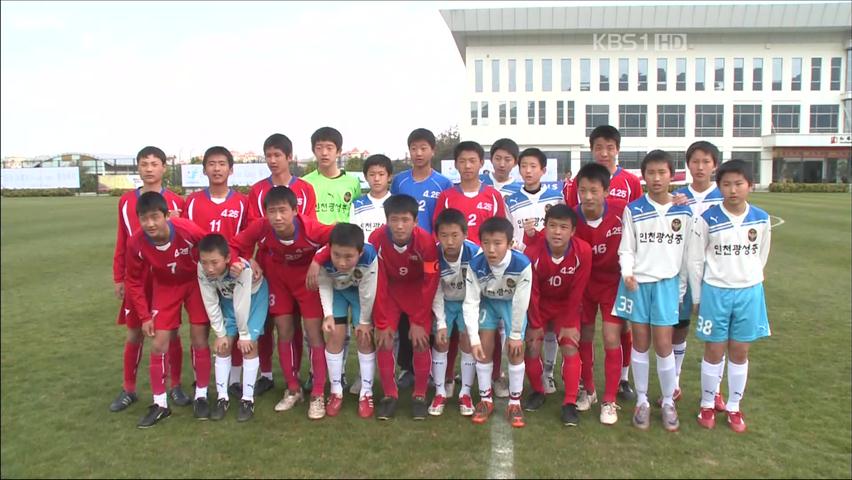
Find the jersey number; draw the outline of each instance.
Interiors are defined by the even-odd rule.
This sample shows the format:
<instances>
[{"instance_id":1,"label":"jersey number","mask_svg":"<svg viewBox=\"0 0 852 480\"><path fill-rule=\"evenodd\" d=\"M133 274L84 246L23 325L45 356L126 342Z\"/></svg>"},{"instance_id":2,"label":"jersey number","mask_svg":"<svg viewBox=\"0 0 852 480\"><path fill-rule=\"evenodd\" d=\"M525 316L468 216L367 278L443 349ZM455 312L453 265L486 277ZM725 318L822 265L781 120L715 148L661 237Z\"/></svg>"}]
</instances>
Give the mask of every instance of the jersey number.
<instances>
[{"instance_id":1,"label":"jersey number","mask_svg":"<svg viewBox=\"0 0 852 480\"><path fill-rule=\"evenodd\" d=\"M171 262L167 264L167 268L168 266L171 270L171 273L174 274L176 273L176 268L177 262Z\"/></svg>"},{"instance_id":2,"label":"jersey number","mask_svg":"<svg viewBox=\"0 0 852 480\"><path fill-rule=\"evenodd\" d=\"M477 224L477 215L474 213L472 213L468 215L468 226L476 226Z\"/></svg>"},{"instance_id":3,"label":"jersey number","mask_svg":"<svg viewBox=\"0 0 852 480\"><path fill-rule=\"evenodd\" d=\"M400 276L404 276L407 275L408 271L408 268L406 267L400 267L399 270L399 274Z\"/></svg>"},{"instance_id":4,"label":"jersey number","mask_svg":"<svg viewBox=\"0 0 852 480\"><path fill-rule=\"evenodd\" d=\"M220 231L221 227L221 220L211 220L210 223L210 232L216 232Z\"/></svg>"},{"instance_id":5,"label":"jersey number","mask_svg":"<svg viewBox=\"0 0 852 480\"><path fill-rule=\"evenodd\" d=\"M706 335L710 335L712 332L713 322L710 320L706 320L701 316L699 316L698 319L697 332Z\"/></svg>"},{"instance_id":6,"label":"jersey number","mask_svg":"<svg viewBox=\"0 0 852 480\"><path fill-rule=\"evenodd\" d=\"M561 286L562 282L562 277L560 276L553 276L548 279L548 284L553 287L557 287Z\"/></svg>"},{"instance_id":7,"label":"jersey number","mask_svg":"<svg viewBox=\"0 0 852 480\"><path fill-rule=\"evenodd\" d=\"M633 306L633 300L629 299L624 296L620 296L619 299L620 302L617 309L618 311L622 311L631 314Z\"/></svg>"},{"instance_id":8,"label":"jersey number","mask_svg":"<svg viewBox=\"0 0 852 480\"><path fill-rule=\"evenodd\" d=\"M426 211L426 201L424 200L420 200L419 202L418 200L419 210L420 212Z\"/></svg>"},{"instance_id":9,"label":"jersey number","mask_svg":"<svg viewBox=\"0 0 852 480\"><path fill-rule=\"evenodd\" d=\"M593 254L597 255L601 255L605 253L607 249L605 244L600 244L598 245L594 245L592 249L593 250Z\"/></svg>"}]
</instances>

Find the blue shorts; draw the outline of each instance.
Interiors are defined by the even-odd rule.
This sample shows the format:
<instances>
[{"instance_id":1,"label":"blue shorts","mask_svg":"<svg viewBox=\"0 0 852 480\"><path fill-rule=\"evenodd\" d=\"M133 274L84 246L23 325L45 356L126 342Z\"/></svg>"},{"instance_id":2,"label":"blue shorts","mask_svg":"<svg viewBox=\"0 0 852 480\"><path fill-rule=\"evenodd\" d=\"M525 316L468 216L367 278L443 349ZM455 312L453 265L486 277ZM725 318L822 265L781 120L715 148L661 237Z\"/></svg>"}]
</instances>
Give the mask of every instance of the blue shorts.
<instances>
[{"instance_id":1,"label":"blue shorts","mask_svg":"<svg viewBox=\"0 0 852 480\"><path fill-rule=\"evenodd\" d=\"M360 306L359 289L356 287L351 287L343 290L334 290L333 295L333 316L336 318L343 318L347 317L351 308L351 316L353 324L357 326L360 321Z\"/></svg>"},{"instance_id":2,"label":"blue shorts","mask_svg":"<svg viewBox=\"0 0 852 480\"><path fill-rule=\"evenodd\" d=\"M678 313L679 295L679 278L677 277L651 282L638 284L638 289L632 292L628 290L623 280L620 281L612 314L634 323L649 324L653 326L673 326L679 323Z\"/></svg>"},{"instance_id":3,"label":"blue shorts","mask_svg":"<svg viewBox=\"0 0 852 480\"><path fill-rule=\"evenodd\" d=\"M512 302L504 300L495 300L486 298L482 298L480 303L479 330L497 330L501 321L507 338L511 331L512 315ZM521 339L524 338L527 326L527 316L525 312L521 329Z\"/></svg>"},{"instance_id":4,"label":"blue shorts","mask_svg":"<svg viewBox=\"0 0 852 480\"><path fill-rule=\"evenodd\" d=\"M740 342L752 342L758 339L771 335L765 303L764 290L762 283L746 288L721 288L702 283L702 289L696 333L698 339L707 342L725 342L729 340Z\"/></svg>"},{"instance_id":5,"label":"blue shorts","mask_svg":"<svg viewBox=\"0 0 852 480\"><path fill-rule=\"evenodd\" d=\"M447 326L447 335L450 336L456 330L461 333L465 332L466 328L464 323L462 305L463 307L463 301L452 301L444 300L444 309ZM433 327L433 334L436 333L435 327Z\"/></svg>"},{"instance_id":6,"label":"blue shorts","mask_svg":"<svg viewBox=\"0 0 852 480\"><path fill-rule=\"evenodd\" d=\"M251 341L257 341L258 337L263 334L264 326L267 315L269 303L269 291L267 281L264 279L256 293L252 294L248 322L248 329ZM220 305L225 321L226 334L231 337L238 337L238 332L232 299L220 298Z\"/></svg>"}]
</instances>

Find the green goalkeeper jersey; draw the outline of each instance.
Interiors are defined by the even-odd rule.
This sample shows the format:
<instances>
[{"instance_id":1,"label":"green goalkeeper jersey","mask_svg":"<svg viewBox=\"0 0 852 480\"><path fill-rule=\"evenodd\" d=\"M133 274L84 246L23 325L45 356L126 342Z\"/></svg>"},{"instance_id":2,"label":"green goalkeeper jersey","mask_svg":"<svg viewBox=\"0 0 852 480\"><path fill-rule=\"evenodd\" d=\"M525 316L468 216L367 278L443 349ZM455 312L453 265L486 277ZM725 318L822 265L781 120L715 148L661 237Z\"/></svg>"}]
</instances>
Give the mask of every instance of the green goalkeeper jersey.
<instances>
[{"instance_id":1,"label":"green goalkeeper jersey","mask_svg":"<svg viewBox=\"0 0 852 480\"><path fill-rule=\"evenodd\" d=\"M320 222L327 225L337 222L348 222L350 218L350 210L352 202L361 195L361 188L359 179L342 171L337 177L329 178L321 174L318 169L302 177L313 186L316 196L316 207L317 217Z\"/></svg>"}]
</instances>

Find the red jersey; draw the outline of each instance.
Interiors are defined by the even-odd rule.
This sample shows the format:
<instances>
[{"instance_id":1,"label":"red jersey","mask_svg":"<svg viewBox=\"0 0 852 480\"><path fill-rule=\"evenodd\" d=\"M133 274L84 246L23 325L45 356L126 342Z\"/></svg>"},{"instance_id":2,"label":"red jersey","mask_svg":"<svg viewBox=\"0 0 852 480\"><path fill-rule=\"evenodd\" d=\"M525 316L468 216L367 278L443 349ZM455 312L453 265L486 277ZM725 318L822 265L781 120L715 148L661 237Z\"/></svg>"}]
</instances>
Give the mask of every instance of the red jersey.
<instances>
[{"instance_id":1,"label":"red jersey","mask_svg":"<svg viewBox=\"0 0 852 480\"><path fill-rule=\"evenodd\" d=\"M433 225L440 212L449 208L457 209L463 213L468 222L468 238L476 244L480 243L478 228L487 219L493 217L506 217L505 203L501 194L494 188L483 183L475 197L468 197L460 186L456 185L441 192L436 203L434 214L432 221Z\"/></svg>"},{"instance_id":2,"label":"red jersey","mask_svg":"<svg viewBox=\"0 0 852 480\"><path fill-rule=\"evenodd\" d=\"M247 221L248 200L245 195L237 191L230 189L225 199L220 203L216 203L209 194L209 187L191 194L187 197L185 210L182 212L182 216L190 220L209 233L221 233L228 241L245 228Z\"/></svg>"},{"instance_id":3,"label":"red jersey","mask_svg":"<svg viewBox=\"0 0 852 480\"><path fill-rule=\"evenodd\" d=\"M295 193L297 200L297 213L301 215L316 219L316 198L314 190L310 184L299 178L292 176L290 181L287 186ZM275 186L272 181L271 176L255 183L251 188L248 197L248 219L250 224L255 219L265 217L265 211L263 203L266 193Z\"/></svg>"},{"instance_id":4,"label":"red jersey","mask_svg":"<svg viewBox=\"0 0 852 480\"><path fill-rule=\"evenodd\" d=\"M633 174L625 170L619 166L611 177L609 189L609 197L629 203L639 198L643 195L643 190L639 178ZM563 193L567 204L572 207L576 207L580 202L579 195L577 189L577 182L573 180L563 188Z\"/></svg>"},{"instance_id":5,"label":"red jersey","mask_svg":"<svg viewBox=\"0 0 852 480\"><path fill-rule=\"evenodd\" d=\"M599 224L593 227L584 216L580 206L574 207L578 218L575 235L585 241L591 246L593 267L591 278L591 284L617 285L621 277L618 252L622 234L622 216L626 203L622 201L608 198L605 203L604 212Z\"/></svg>"},{"instance_id":6,"label":"red jersey","mask_svg":"<svg viewBox=\"0 0 852 480\"><path fill-rule=\"evenodd\" d=\"M116 243L113 264L113 275L115 283L123 282L125 278L126 264L126 252L128 240L133 234L140 230L140 225L136 211L137 198L142 194L141 187L121 195L118 205L118 217ZM160 192L164 197L170 211L184 209L184 199L168 189L162 188Z\"/></svg>"},{"instance_id":7,"label":"red jersey","mask_svg":"<svg viewBox=\"0 0 852 480\"><path fill-rule=\"evenodd\" d=\"M258 246L257 260L262 266L268 261L272 261L290 266L307 268L310 264L316 251L329 242L332 226L322 224L312 218L304 217L297 214L293 220L295 231L293 240L284 240L280 238L266 219L255 220L247 228L237 235L229 242L233 250L232 258L239 262L239 257L250 259L253 255L256 244Z\"/></svg>"},{"instance_id":8,"label":"red jersey","mask_svg":"<svg viewBox=\"0 0 852 480\"><path fill-rule=\"evenodd\" d=\"M538 325L551 319L541 318L545 311L555 312L559 320L557 324L559 328L575 327L579 329L582 300L592 269L592 254L590 246L583 240L576 236L572 237L565 253L559 261L555 260L546 241L545 233L541 231L532 238L527 237L527 246L524 252L531 260L533 277L530 310L531 324Z\"/></svg>"},{"instance_id":9,"label":"red jersey","mask_svg":"<svg viewBox=\"0 0 852 480\"><path fill-rule=\"evenodd\" d=\"M142 322L149 320L152 316L144 287L144 277L149 267L154 281L154 290L161 286L179 285L197 281L197 243L206 235L205 231L189 220L181 218L174 218L167 221L170 231L169 241L164 245L156 246L141 228L127 242L127 265L126 288L131 304Z\"/></svg>"}]
</instances>

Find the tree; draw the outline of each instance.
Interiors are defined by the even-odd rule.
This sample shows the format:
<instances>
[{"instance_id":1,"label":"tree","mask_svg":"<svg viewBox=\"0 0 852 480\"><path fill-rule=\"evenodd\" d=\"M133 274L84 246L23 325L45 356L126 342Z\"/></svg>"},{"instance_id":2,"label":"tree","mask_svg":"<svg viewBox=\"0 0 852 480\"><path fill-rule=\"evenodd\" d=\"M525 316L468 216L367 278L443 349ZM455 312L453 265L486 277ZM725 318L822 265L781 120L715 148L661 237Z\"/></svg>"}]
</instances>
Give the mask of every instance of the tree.
<instances>
[{"instance_id":1,"label":"tree","mask_svg":"<svg viewBox=\"0 0 852 480\"><path fill-rule=\"evenodd\" d=\"M412 165L409 159L405 158L406 159L400 159L392 160L392 165L394 174L397 174L403 171L411 169Z\"/></svg>"},{"instance_id":2,"label":"tree","mask_svg":"<svg viewBox=\"0 0 852 480\"><path fill-rule=\"evenodd\" d=\"M359 172L363 170L364 159L359 156L357 157L351 157L345 162L344 171L355 171Z\"/></svg>"},{"instance_id":3,"label":"tree","mask_svg":"<svg viewBox=\"0 0 852 480\"><path fill-rule=\"evenodd\" d=\"M436 143L435 154L432 160L432 167L439 172L441 168L441 160L449 159L453 159L453 151L460 141L460 137L457 126L453 126L440 133L436 139Z\"/></svg>"},{"instance_id":4,"label":"tree","mask_svg":"<svg viewBox=\"0 0 852 480\"><path fill-rule=\"evenodd\" d=\"M317 170L317 161L315 160L311 160L305 164L303 171L303 175L306 175L316 170Z\"/></svg>"},{"instance_id":5,"label":"tree","mask_svg":"<svg viewBox=\"0 0 852 480\"><path fill-rule=\"evenodd\" d=\"M202 164L203 162L203 157L199 156L192 156L190 160L190 164Z\"/></svg>"}]
</instances>

